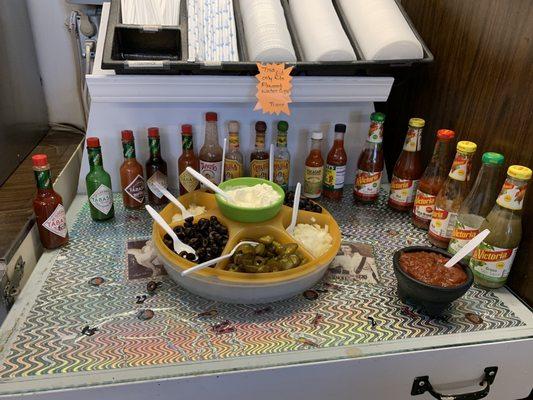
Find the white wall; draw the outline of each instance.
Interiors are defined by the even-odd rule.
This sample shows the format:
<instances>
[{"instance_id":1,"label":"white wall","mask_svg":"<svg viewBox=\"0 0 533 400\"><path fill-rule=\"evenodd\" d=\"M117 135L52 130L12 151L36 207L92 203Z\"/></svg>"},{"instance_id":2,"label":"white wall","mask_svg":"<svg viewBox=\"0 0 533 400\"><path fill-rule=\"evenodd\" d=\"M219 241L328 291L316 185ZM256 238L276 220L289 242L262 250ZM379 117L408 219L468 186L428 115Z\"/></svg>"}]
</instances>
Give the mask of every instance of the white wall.
<instances>
[{"instance_id":1,"label":"white wall","mask_svg":"<svg viewBox=\"0 0 533 400\"><path fill-rule=\"evenodd\" d=\"M39 66L48 109L50 123L69 123L80 127L84 126L82 108L76 81L76 62L68 31L65 22L70 12L70 8L64 0L26 0L31 23Z\"/></svg>"}]
</instances>

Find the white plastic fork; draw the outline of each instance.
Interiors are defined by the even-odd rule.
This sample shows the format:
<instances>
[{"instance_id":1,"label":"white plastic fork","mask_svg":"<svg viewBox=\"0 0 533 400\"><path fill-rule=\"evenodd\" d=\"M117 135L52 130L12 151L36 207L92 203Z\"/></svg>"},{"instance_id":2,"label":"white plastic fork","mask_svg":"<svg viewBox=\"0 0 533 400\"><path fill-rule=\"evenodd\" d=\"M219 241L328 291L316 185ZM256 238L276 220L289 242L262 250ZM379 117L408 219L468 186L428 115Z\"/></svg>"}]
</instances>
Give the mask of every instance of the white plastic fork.
<instances>
[{"instance_id":1,"label":"white plastic fork","mask_svg":"<svg viewBox=\"0 0 533 400\"><path fill-rule=\"evenodd\" d=\"M153 184L163 195L180 209L183 219L186 219L190 217L194 217L194 215L188 211L184 205L174 196L158 182L154 182Z\"/></svg>"}]
</instances>

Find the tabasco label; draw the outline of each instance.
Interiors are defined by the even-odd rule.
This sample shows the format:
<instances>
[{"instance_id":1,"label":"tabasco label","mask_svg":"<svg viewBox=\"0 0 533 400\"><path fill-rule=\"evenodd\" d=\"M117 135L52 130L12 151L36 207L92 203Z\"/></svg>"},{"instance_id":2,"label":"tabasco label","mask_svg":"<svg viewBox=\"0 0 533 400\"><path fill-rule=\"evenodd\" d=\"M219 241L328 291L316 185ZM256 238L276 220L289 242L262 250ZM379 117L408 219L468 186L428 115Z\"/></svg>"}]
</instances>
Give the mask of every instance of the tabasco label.
<instances>
[{"instance_id":1,"label":"tabasco label","mask_svg":"<svg viewBox=\"0 0 533 400\"><path fill-rule=\"evenodd\" d=\"M290 165L289 160L283 159L274 159L274 181L279 185L285 190L288 188Z\"/></svg>"},{"instance_id":2,"label":"tabasco label","mask_svg":"<svg viewBox=\"0 0 533 400\"><path fill-rule=\"evenodd\" d=\"M200 160L199 164L200 168L200 173L209 180L216 185L220 184L221 178L222 170L222 161L212 162L204 161ZM200 185L204 188L206 188L204 184Z\"/></svg>"},{"instance_id":3,"label":"tabasco label","mask_svg":"<svg viewBox=\"0 0 533 400\"><path fill-rule=\"evenodd\" d=\"M199 186L199 183L188 171L184 170L179 176L179 181L181 185L185 190L187 192L191 192L197 190Z\"/></svg>"},{"instance_id":4,"label":"tabasco label","mask_svg":"<svg viewBox=\"0 0 533 400\"><path fill-rule=\"evenodd\" d=\"M469 242L472 239L479 233L479 228L474 228L462 223L457 219L454 229L453 229L449 245L448 250L451 254L455 254Z\"/></svg>"},{"instance_id":5,"label":"tabasco label","mask_svg":"<svg viewBox=\"0 0 533 400\"><path fill-rule=\"evenodd\" d=\"M450 212L439 207L435 207L432 216L429 228L429 235L436 239L445 241L451 238L452 231L457 217L457 213Z\"/></svg>"},{"instance_id":6,"label":"tabasco label","mask_svg":"<svg viewBox=\"0 0 533 400\"><path fill-rule=\"evenodd\" d=\"M421 220L427 221L429 222L431 220L434 209L435 202L436 196L422 192L420 189L417 189L415 197L413 211L414 216Z\"/></svg>"},{"instance_id":7,"label":"tabasco label","mask_svg":"<svg viewBox=\"0 0 533 400\"><path fill-rule=\"evenodd\" d=\"M144 179L141 175L137 175L135 178L124 190L127 194L129 196L136 201L141 204L144 202L145 190L145 184Z\"/></svg>"},{"instance_id":8,"label":"tabasco label","mask_svg":"<svg viewBox=\"0 0 533 400\"><path fill-rule=\"evenodd\" d=\"M497 199L497 204L505 208L513 210L522 210L524 196L527 188L527 184L525 183L520 186L516 185L510 181L506 180L499 195Z\"/></svg>"},{"instance_id":9,"label":"tabasco label","mask_svg":"<svg viewBox=\"0 0 533 400\"><path fill-rule=\"evenodd\" d=\"M168 186L167 180L167 176L159 171L156 171L155 173L151 175L149 179L147 181L147 185L149 189L153 194L159 198L163 198L163 193L156 187L155 183L157 183L166 189Z\"/></svg>"},{"instance_id":10,"label":"tabasco label","mask_svg":"<svg viewBox=\"0 0 533 400\"><path fill-rule=\"evenodd\" d=\"M112 208L113 204L112 192L110 188L103 184L99 184L101 185L90 195L89 200L92 206L102 213L107 215Z\"/></svg>"},{"instance_id":11,"label":"tabasco label","mask_svg":"<svg viewBox=\"0 0 533 400\"><path fill-rule=\"evenodd\" d=\"M346 166L341 166L326 164L325 168L324 177L324 188L330 190L335 190L342 189L345 182L345 178Z\"/></svg>"},{"instance_id":12,"label":"tabasco label","mask_svg":"<svg viewBox=\"0 0 533 400\"><path fill-rule=\"evenodd\" d=\"M304 185L303 190L305 196L311 198L315 198L320 196L322 190L322 186L323 174L324 170L323 166L317 167L312 167L306 166L304 176Z\"/></svg>"},{"instance_id":13,"label":"tabasco label","mask_svg":"<svg viewBox=\"0 0 533 400\"><path fill-rule=\"evenodd\" d=\"M506 249L490 245L483 241L475 250L470 261L470 266L475 274L484 279L495 282L504 282L509 274L513 262L518 248Z\"/></svg>"},{"instance_id":14,"label":"tabasco label","mask_svg":"<svg viewBox=\"0 0 533 400\"><path fill-rule=\"evenodd\" d=\"M256 159L255 159L250 162L250 176L252 177L265 179L269 180L269 160L267 159L262 160Z\"/></svg>"},{"instance_id":15,"label":"tabasco label","mask_svg":"<svg viewBox=\"0 0 533 400\"><path fill-rule=\"evenodd\" d=\"M358 196L362 198L368 199L372 199L378 197L381 183L382 171L374 172L369 172L358 169L356 173L354 189L354 193Z\"/></svg>"},{"instance_id":16,"label":"tabasco label","mask_svg":"<svg viewBox=\"0 0 533 400\"><path fill-rule=\"evenodd\" d=\"M227 180L242 177L243 175L243 164L235 160L229 159L225 159L224 172L224 180Z\"/></svg>"},{"instance_id":17,"label":"tabasco label","mask_svg":"<svg viewBox=\"0 0 533 400\"><path fill-rule=\"evenodd\" d=\"M63 238L67 237L67 232L66 217L65 210L62 204L58 204L54 211L46 220L42 225L46 229L55 234Z\"/></svg>"},{"instance_id":18,"label":"tabasco label","mask_svg":"<svg viewBox=\"0 0 533 400\"><path fill-rule=\"evenodd\" d=\"M450 169L449 176L451 178L460 181L466 181L469 174L470 157L461 153L457 153L457 154L452 164L451 171Z\"/></svg>"},{"instance_id":19,"label":"tabasco label","mask_svg":"<svg viewBox=\"0 0 533 400\"><path fill-rule=\"evenodd\" d=\"M416 192L418 185L418 180L401 179L394 175L393 174L390 187L389 202L396 205L401 206L411 206L413 205Z\"/></svg>"}]
</instances>

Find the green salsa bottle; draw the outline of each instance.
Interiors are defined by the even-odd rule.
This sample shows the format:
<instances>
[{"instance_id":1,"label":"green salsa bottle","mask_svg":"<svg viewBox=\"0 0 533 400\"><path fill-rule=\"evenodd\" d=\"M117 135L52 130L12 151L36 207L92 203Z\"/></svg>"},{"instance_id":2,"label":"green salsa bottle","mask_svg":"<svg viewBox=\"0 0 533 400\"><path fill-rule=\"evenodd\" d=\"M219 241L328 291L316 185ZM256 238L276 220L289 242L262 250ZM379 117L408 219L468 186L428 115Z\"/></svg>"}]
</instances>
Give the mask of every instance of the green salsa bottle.
<instances>
[{"instance_id":1,"label":"green salsa bottle","mask_svg":"<svg viewBox=\"0 0 533 400\"><path fill-rule=\"evenodd\" d=\"M98 137L89 137L87 140L87 148L90 170L86 177L86 185L92 219L96 221L103 221L113 218L114 214L113 198L111 186L111 179L109 174L104 170L103 165L100 143Z\"/></svg>"}]
</instances>

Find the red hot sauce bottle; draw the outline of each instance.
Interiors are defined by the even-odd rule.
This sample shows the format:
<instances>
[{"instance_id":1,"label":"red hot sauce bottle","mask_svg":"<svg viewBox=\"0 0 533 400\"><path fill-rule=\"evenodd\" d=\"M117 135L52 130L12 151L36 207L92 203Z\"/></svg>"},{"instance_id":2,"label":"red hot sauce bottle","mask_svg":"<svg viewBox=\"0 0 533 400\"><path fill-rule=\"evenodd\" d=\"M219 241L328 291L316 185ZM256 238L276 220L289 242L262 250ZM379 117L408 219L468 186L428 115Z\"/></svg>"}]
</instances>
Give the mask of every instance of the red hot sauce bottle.
<instances>
[{"instance_id":1,"label":"red hot sauce bottle","mask_svg":"<svg viewBox=\"0 0 533 400\"><path fill-rule=\"evenodd\" d=\"M124 161L120 168L120 173L122 192L124 205L126 208L135 209L140 208L144 205L145 191L145 183L143 175L143 166L136 160L134 140L133 132L130 130L122 130L122 140L124 157Z\"/></svg>"},{"instance_id":2,"label":"red hot sauce bottle","mask_svg":"<svg viewBox=\"0 0 533 400\"><path fill-rule=\"evenodd\" d=\"M422 174L421 155L420 156L422 130L425 125L425 120L418 118L411 118L409 121L409 128L405 140L403 149L395 165L391 182L388 203L389 207L399 211L408 212L413 208L414 202L419 180Z\"/></svg>"},{"instance_id":3,"label":"red hot sauce bottle","mask_svg":"<svg viewBox=\"0 0 533 400\"><path fill-rule=\"evenodd\" d=\"M32 156L33 168L37 185L37 194L33 202L33 207L37 222L40 239L44 247L48 249L55 249L67 243L69 239L67 230L65 209L62 204L62 199L60 195L53 190L49 164L46 155L42 154Z\"/></svg>"},{"instance_id":4,"label":"red hot sauce bottle","mask_svg":"<svg viewBox=\"0 0 533 400\"><path fill-rule=\"evenodd\" d=\"M161 155L159 128L155 127L148 128L148 137L150 156L146 163L146 175L147 181L146 181L148 196L148 202L152 205L159 205L166 204L168 201L161 191L156 188L155 184L156 182L166 189L168 188L167 170L167 164L163 159Z\"/></svg>"}]
</instances>

